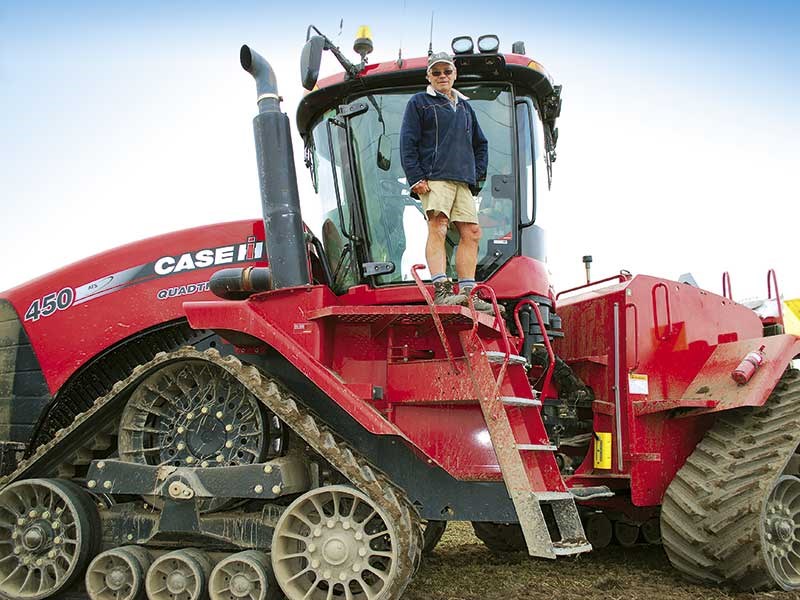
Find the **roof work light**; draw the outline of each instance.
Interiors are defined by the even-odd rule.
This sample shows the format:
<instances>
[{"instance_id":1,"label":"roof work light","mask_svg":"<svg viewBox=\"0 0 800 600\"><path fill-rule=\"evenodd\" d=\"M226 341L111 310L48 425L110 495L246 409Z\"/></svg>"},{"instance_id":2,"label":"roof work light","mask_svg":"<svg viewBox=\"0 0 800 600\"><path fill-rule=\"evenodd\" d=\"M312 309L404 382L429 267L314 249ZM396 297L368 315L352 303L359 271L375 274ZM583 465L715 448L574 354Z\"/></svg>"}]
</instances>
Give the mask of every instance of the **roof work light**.
<instances>
[{"instance_id":1,"label":"roof work light","mask_svg":"<svg viewBox=\"0 0 800 600\"><path fill-rule=\"evenodd\" d=\"M365 25L359 27L353 48L355 52L361 56L362 61L364 61L367 55L373 51L373 45L370 27Z\"/></svg>"},{"instance_id":2,"label":"roof work light","mask_svg":"<svg viewBox=\"0 0 800 600\"><path fill-rule=\"evenodd\" d=\"M454 54L469 54L473 52L474 46L473 39L469 36L458 36L452 40L451 45L452 50Z\"/></svg>"}]
</instances>

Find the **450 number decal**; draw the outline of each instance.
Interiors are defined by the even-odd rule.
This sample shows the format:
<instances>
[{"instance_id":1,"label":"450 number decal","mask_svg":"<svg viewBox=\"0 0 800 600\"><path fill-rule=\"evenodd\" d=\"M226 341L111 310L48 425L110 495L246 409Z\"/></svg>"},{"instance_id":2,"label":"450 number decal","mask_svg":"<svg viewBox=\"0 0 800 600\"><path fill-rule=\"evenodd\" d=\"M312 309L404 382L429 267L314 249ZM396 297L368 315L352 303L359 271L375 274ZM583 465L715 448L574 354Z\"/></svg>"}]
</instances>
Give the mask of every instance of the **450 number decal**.
<instances>
[{"instance_id":1,"label":"450 number decal","mask_svg":"<svg viewBox=\"0 0 800 600\"><path fill-rule=\"evenodd\" d=\"M26 321L37 321L43 317L47 317L53 314L58 310L65 310L71 306L75 298L75 292L71 287L67 287L57 292L49 293L42 298L38 298L33 301L27 310L24 319Z\"/></svg>"}]
</instances>

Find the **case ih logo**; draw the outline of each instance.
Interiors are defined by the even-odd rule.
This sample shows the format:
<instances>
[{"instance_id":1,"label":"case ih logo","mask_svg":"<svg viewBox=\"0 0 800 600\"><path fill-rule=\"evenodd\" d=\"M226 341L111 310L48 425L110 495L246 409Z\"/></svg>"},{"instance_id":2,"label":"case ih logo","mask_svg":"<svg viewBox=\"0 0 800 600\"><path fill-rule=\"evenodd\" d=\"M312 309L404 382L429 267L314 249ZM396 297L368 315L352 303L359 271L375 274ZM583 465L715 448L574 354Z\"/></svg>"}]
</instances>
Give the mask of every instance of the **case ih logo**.
<instances>
[{"instance_id":1,"label":"case ih logo","mask_svg":"<svg viewBox=\"0 0 800 600\"><path fill-rule=\"evenodd\" d=\"M155 273L161 276L168 275L175 273L218 265L250 261L261 258L263 251L263 242L257 242L255 236L250 236L244 244L234 245L205 249L176 256L167 256L159 258L154 265Z\"/></svg>"}]
</instances>

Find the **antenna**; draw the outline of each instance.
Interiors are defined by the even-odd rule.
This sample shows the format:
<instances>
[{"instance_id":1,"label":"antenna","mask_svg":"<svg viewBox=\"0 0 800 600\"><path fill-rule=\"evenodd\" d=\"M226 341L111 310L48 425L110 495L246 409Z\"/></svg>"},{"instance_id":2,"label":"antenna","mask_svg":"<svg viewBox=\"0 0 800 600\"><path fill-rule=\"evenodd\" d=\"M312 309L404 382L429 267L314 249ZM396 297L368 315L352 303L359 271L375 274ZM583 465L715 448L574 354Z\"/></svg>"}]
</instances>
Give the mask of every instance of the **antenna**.
<instances>
[{"instance_id":1,"label":"antenna","mask_svg":"<svg viewBox=\"0 0 800 600\"><path fill-rule=\"evenodd\" d=\"M340 43L343 29L343 18L340 18L339 30L337 35L337 39Z\"/></svg>"},{"instance_id":2,"label":"antenna","mask_svg":"<svg viewBox=\"0 0 800 600\"><path fill-rule=\"evenodd\" d=\"M433 53L433 47L432 43L433 35L434 15L434 11L432 11L431 14L430 36L430 38L428 52L428 53L429 58Z\"/></svg>"},{"instance_id":3,"label":"antenna","mask_svg":"<svg viewBox=\"0 0 800 600\"><path fill-rule=\"evenodd\" d=\"M398 57L396 63L399 69L403 64L402 53L402 42L403 44L402 35L403 30L402 25L404 23L405 17L406 0L402 0L401 5L401 17L400 21L401 25L400 32L400 42L398 52Z\"/></svg>"}]
</instances>

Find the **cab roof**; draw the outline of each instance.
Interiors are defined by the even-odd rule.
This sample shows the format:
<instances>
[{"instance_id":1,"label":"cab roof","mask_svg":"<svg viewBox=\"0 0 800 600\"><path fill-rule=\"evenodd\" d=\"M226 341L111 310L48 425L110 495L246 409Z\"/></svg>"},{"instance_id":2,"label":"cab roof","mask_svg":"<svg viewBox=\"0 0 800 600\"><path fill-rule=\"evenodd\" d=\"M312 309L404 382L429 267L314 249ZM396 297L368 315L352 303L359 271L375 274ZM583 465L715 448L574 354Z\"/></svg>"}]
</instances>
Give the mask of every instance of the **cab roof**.
<instances>
[{"instance_id":1,"label":"cab roof","mask_svg":"<svg viewBox=\"0 0 800 600\"><path fill-rule=\"evenodd\" d=\"M296 122L301 135L305 138L321 113L346 101L350 97L382 89L395 88L424 83L427 69L427 56L397 61L389 61L366 66L356 77L346 79L344 71L320 80L314 90L306 94L298 106ZM454 60L458 73L458 82L463 83L483 80L512 82L532 92L542 104L555 90L551 76L541 64L523 55L515 54L468 54L455 56Z\"/></svg>"}]
</instances>

